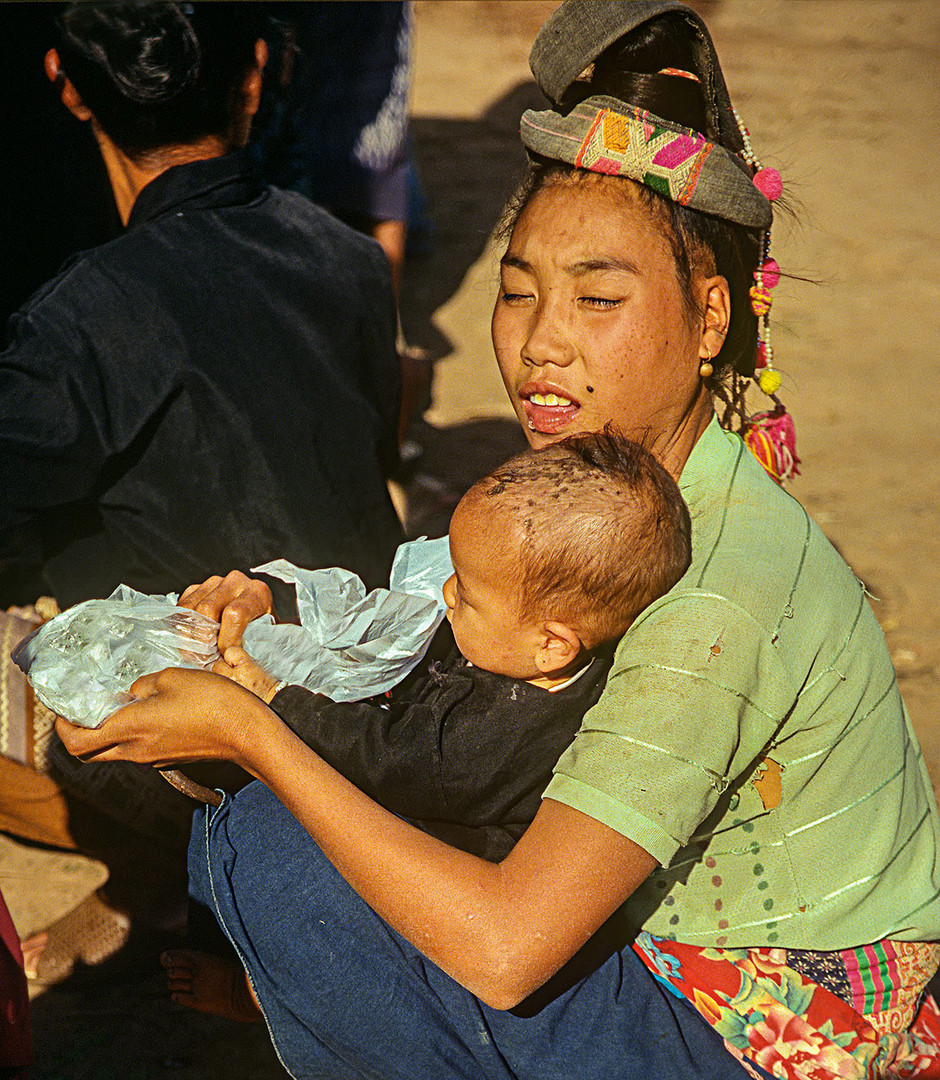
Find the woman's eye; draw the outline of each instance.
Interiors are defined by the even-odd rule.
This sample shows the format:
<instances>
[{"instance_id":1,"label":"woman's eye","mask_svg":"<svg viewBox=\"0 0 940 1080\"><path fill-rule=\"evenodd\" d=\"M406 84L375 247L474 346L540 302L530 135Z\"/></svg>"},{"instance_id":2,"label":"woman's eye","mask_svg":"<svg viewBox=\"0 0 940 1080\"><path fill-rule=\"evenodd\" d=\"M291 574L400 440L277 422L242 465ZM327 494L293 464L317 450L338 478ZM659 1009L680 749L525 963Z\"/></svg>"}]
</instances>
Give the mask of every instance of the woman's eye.
<instances>
[{"instance_id":1,"label":"woman's eye","mask_svg":"<svg viewBox=\"0 0 940 1080\"><path fill-rule=\"evenodd\" d=\"M580 302L588 306L603 309L609 309L618 306L622 301L618 298L610 298L591 296L584 296L579 298Z\"/></svg>"},{"instance_id":2,"label":"woman's eye","mask_svg":"<svg viewBox=\"0 0 940 1080\"><path fill-rule=\"evenodd\" d=\"M524 302L530 298L530 294L513 292L505 290L501 292L501 300L506 303L520 303Z\"/></svg>"}]
</instances>

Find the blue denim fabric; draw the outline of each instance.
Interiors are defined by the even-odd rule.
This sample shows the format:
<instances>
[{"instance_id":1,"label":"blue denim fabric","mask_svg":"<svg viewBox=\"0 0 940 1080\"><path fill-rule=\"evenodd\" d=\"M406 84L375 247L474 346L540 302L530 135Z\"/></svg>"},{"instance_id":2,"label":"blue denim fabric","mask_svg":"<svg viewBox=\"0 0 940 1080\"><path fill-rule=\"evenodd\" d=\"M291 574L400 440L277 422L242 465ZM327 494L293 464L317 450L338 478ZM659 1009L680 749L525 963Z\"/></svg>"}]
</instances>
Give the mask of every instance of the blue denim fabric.
<instances>
[{"instance_id":1,"label":"blue denim fabric","mask_svg":"<svg viewBox=\"0 0 940 1080\"><path fill-rule=\"evenodd\" d=\"M608 957L592 972L528 1017L489 1008L451 979L381 920L338 874L303 829L264 786L255 782L216 808L197 813L190 848L191 894L214 912L244 962L282 1063L297 1080L618 1080L661 1078L691 1080L742 1080L746 1071L726 1050L720 1037L682 1000L677 999L655 982L629 947Z\"/></svg>"}]
</instances>

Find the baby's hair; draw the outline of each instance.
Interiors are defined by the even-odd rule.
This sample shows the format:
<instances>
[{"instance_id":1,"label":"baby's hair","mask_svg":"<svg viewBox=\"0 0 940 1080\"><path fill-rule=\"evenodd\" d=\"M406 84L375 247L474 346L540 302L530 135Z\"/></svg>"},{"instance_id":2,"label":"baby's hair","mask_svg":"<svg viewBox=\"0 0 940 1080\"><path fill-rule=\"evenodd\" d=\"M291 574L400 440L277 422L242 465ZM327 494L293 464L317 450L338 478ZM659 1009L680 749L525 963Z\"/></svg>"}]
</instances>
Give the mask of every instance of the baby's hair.
<instances>
[{"instance_id":1,"label":"baby's hair","mask_svg":"<svg viewBox=\"0 0 940 1080\"><path fill-rule=\"evenodd\" d=\"M522 527L521 615L528 618L555 619L576 628L588 648L621 636L642 609L669 590L683 575L691 562L690 522L687 508L674 480L647 450L620 435L609 424L603 432L574 435L543 450L522 452L475 485L480 498L498 500L498 508L511 514Z\"/></svg>"}]
</instances>

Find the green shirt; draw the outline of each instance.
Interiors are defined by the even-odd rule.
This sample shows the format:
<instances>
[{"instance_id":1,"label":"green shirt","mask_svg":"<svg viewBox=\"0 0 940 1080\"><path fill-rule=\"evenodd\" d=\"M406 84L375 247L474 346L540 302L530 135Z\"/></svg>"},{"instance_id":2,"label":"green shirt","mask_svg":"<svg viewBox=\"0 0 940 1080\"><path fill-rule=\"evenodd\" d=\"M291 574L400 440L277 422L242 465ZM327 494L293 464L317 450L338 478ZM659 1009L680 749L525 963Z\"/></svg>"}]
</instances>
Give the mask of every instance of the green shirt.
<instances>
[{"instance_id":1,"label":"green shirt","mask_svg":"<svg viewBox=\"0 0 940 1080\"><path fill-rule=\"evenodd\" d=\"M898 691L885 641L859 581L799 504L771 481L737 436L725 433L714 420L697 443L679 481L692 518L693 563L683 580L639 616L620 644L605 692L558 765L545 795L596 818L639 844L663 864L624 906L631 922L653 934L693 944L732 947L778 946L823 950L847 948L881 939L928 940L940 939L940 824L926 768Z\"/></svg>"}]
</instances>

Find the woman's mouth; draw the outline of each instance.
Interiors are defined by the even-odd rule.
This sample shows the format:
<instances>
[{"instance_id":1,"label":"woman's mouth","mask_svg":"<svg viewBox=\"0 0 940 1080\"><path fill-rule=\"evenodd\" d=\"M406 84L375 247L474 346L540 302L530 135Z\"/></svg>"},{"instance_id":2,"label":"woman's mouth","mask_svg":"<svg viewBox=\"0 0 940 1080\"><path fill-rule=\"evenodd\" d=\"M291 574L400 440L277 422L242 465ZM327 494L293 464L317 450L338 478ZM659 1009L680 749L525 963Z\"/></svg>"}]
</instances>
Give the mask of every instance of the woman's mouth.
<instances>
[{"instance_id":1,"label":"woman's mouth","mask_svg":"<svg viewBox=\"0 0 940 1080\"><path fill-rule=\"evenodd\" d=\"M581 408L580 404L564 391L556 387L537 386L529 384L520 388L519 395L522 402L529 430L543 434L554 435L562 431L569 425Z\"/></svg>"}]
</instances>

